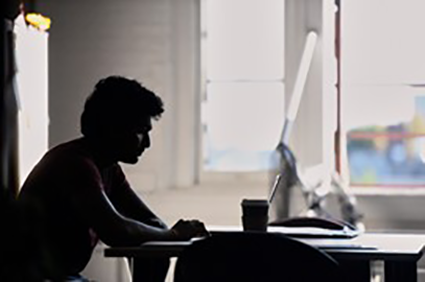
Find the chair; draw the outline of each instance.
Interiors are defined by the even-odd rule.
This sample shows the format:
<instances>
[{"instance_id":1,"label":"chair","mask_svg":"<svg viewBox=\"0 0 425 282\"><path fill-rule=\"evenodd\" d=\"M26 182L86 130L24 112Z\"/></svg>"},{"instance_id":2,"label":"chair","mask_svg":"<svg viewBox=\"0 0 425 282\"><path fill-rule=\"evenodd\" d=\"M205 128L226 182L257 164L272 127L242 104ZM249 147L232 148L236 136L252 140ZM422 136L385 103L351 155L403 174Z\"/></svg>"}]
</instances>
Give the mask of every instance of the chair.
<instances>
[{"instance_id":1,"label":"chair","mask_svg":"<svg viewBox=\"0 0 425 282\"><path fill-rule=\"evenodd\" d=\"M315 281L338 282L342 281L339 271L338 263L325 253L316 248L281 234L257 232L225 232L215 233L210 237L196 241L183 252L176 262L174 282L243 282L300 282Z\"/></svg>"},{"instance_id":2,"label":"chair","mask_svg":"<svg viewBox=\"0 0 425 282\"><path fill-rule=\"evenodd\" d=\"M29 281L33 282L38 281L42 281L40 277L35 275L32 268L33 264L30 263L31 255L31 248L29 248L31 242L28 242L23 235L24 226L22 220L21 214L14 196L9 195L7 191L2 191L0 210L0 220L2 228L2 237L0 241L0 281L14 281L18 282Z\"/></svg>"},{"instance_id":3,"label":"chair","mask_svg":"<svg viewBox=\"0 0 425 282\"><path fill-rule=\"evenodd\" d=\"M14 196L6 195L6 197L3 193L0 208L0 220L2 228L2 237L0 243L0 281L27 282L44 282L45 280L42 271L41 262L36 254L40 252L39 246L35 243L34 237L29 235L28 229L37 229L36 221L27 220L23 210L19 203Z\"/></svg>"}]
</instances>

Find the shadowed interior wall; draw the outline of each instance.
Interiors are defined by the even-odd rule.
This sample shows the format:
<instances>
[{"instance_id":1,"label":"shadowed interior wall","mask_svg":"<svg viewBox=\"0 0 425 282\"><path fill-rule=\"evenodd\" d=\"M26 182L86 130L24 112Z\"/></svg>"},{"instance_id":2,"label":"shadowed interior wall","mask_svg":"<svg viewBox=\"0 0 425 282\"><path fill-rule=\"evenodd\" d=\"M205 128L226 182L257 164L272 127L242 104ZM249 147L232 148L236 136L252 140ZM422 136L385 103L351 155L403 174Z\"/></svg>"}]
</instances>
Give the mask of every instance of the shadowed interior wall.
<instances>
[{"instance_id":1,"label":"shadowed interior wall","mask_svg":"<svg viewBox=\"0 0 425 282\"><path fill-rule=\"evenodd\" d=\"M124 0L116 1L108 0L98 1L68 0L59 1L45 0L39 3L40 8L44 13L52 18L53 23L50 31L49 54L49 114L50 118L49 133L49 147L79 136L79 119L85 99L99 79L106 76L116 74L135 78L162 97L165 103L166 111L162 119L154 124L151 149L146 152L143 161L135 166L124 166L131 181L144 184L136 188L147 192L156 189L165 189L177 186L188 186L193 184L195 169L195 145L194 120L196 95L195 90L195 78L196 42L193 38L197 31L193 22L197 20L195 10L197 6L194 1L186 0L182 1L158 0Z\"/></svg>"}]
</instances>

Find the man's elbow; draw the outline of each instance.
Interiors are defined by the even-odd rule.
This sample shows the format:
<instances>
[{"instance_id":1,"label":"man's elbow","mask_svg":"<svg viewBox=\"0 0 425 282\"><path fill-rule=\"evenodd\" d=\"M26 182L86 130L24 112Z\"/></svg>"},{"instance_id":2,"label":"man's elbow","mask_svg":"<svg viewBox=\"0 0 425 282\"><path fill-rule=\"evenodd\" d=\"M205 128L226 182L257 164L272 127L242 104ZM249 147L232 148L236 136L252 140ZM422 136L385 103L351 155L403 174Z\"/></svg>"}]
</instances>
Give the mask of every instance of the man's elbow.
<instances>
[{"instance_id":1,"label":"man's elbow","mask_svg":"<svg viewBox=\"0 0 425 282\"><path fill-rule=\"evenodd\" d=\"M123 247L136 246L141 244L142 242L141 238L125 225L113 225L109 226L105 226L102 228L98 228L97 233L101 241L107 245L113 247Z\"/></svg>"},{"instance_id":2,"label":"man's elbow","mask_svg":"<svg viewBox=\"0 0 425 282\"><path fill-rule=\"evenodd\" d=\"M143 243L143 241L137 238L137 239L132 236L127 235L129 234L121 233L110 232L105 234L100 234L100 240L107 245L111 247L126 247L137 246Z\"/></svg>"}]
</instances>

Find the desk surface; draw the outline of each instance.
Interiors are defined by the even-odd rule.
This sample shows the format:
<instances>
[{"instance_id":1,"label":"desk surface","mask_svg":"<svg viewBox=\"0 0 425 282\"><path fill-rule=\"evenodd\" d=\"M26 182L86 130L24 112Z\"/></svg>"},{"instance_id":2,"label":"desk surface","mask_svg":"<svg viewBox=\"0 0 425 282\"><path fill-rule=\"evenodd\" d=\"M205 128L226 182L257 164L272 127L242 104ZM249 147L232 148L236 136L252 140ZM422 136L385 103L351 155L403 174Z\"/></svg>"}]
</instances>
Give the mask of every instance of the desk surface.
<instances>
[{"instance_id":1,"label":"desk surface","mask_svg":"<svg viewBox=\"0 0 425 282\"><path fill-rule=\"evenodd\" d=\"M425 235L411 234L377 233L365 233L353 238L326 238L322 239L314 238L294 238L323 250L337 259L364 260L408 261L416 261L420 259L422 255L422 251L425 244ZM149 242L137 247L118 247L105 249L105 257L176 257L183 251L185 247L189 246L193 241L174 241L170 242ZM231 227L229 231L235 231ZM224 232L221 228L219 232Z\"/></svg>"},{"instance_id":2,"label":"desk surface","mask_svg":"<svg viewBox=\"0 0 425 282\"><path fill-rule=\"evenodd\" d=\"M367 258L369 260L405 260L409 260L416 261L420 259L425 245L425 235L411 234L377 233L366 233L350 239L299 239L302 241L325 251L332 256L338 259L348 258L351 260L363 260Z\"/></svg>"},{"instance_id":3,"label":"desk surface","mask_svg":"<svg viewBox=\"0 0 425 282\"><path fill-rule=\"evenodd\" d=\"M339 262L341 268L344 272L349 273L347 277L347 282L370 282L370 262L376 260L384 261L385 273L385 282L417 282L417 261L421 258L423 248L425 245L425 235L411 234L377 233L365 233L353 238L294 238L323 250ZM105 257L136 257L153 258L178 257L185 248L194 242L193 241L167 242L149 242L137 247L121 248L109 248L105 249ZM229 231L235 231L234 228L229 228ZM226 228L218 232L225 232ZM214 230L214 228L209 228L209 230Z\"/></svg>"}]
</instances>

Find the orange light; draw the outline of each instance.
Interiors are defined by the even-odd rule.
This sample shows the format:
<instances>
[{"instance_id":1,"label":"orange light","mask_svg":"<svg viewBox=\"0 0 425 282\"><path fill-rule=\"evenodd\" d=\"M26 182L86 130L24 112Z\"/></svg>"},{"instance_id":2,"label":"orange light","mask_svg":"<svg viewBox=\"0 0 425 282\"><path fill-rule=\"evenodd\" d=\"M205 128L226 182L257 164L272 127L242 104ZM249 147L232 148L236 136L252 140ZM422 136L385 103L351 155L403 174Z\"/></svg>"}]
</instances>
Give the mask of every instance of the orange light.
<instances>
[{"instance_id":1,"label":"orange light","mask_svg":"<svg viewBox=\"0 0 425 282\"><path fill-rule=\"evenodd\" d=\"M51 19L40 14L34 13L28 13L25 18L28 23L37 28L41 30L46 31L50 28L51 24Z\"/></svg>"}]
</instances>

